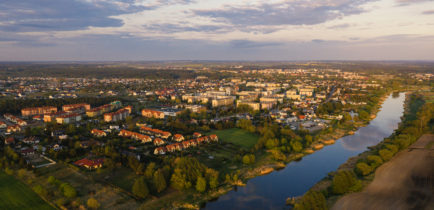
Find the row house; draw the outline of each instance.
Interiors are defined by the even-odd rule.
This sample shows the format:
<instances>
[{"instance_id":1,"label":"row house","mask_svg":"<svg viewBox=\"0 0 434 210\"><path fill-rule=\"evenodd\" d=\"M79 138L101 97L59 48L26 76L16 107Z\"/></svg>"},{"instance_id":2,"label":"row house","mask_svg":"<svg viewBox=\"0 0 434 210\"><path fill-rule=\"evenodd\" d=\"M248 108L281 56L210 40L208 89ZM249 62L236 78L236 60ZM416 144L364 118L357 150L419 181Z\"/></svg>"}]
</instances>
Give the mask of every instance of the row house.
<instances>
[{"instance_id":1,"label":"row house","mask_svg":"<svg viewBox=\"0 0 434 210\"><path fill-rule=\"evenodd\" d=\"M1 121L0 122L0 128L6 128L7 126L7 124L5 122Z\"/></svg>"},{"instance_id":2,"label":"row house","mask_svg":"<svg viewBox=\"0 0 434 210\"><path fill-rule=\"evenodd\" d=\"M165 118L165 116L164 112L148 109L143 109L141 113L142 115L143 116L148 118L152 118L163 119Z\"/></svg>"},{"instance_id":3,"label":"row house","mask_svg":"<svg viewBox=\"0 0 434 210\"><path fill-rule=\"evenodd\" d=\"M130 138L143 142L141 143L145 143L152 142L152 138L146 135L145 135L138 133L126 130L121 130L119 134L119 136L128 137L132 137Z\"/></svg>"},{"instance_id":4,"label":"row house","mask_svg":"<svg viewBox=\"0 0 434 210\"><path fill-rule=\"evenodd\" d=\"M45 106L43 107L35 107L25 108L21 110L21 112L22 116L28 117L26 116L40 115L57 112L57 107L51 106Z\"/></svg>"},{"instance_id":5,"label":"row house","mask_svg":"<svg viewBox=\"0 0 434 210\"><path fill-rule=\"evenodd\" d=\"M23 120L13 115L9 114L4 114L4 118L7 120L17 124L21 126L23 126L27 125L26 121Z\"/></svg>"},{"instance_id":6,"label":"row house","mask_svg":"<svg viewBox=\"0 0 434 210\"><path fill-rule=\"evenodd\" d=\"M184 141L185 140L183 135L179 134L175 134L173 137L173 140L179 142Z\"/></svg>"},{"instance_id":7,"label":"row house","mask_svg":"<svg viewBox=\"0 0 434 210\"><path fill-rule=\"evenodd\" d=\"M98 129L92 129L91 132L91 134L97 137L103 137L107 136L106 132L103 131Z\"/></svg>"},{"instance_id":8,"label":"row house","mask_svg":"<svg viewBox=\"0 0 434 210\"><path fill-rule=\"evenodd\" d=\"M6 132L11 133L20 132L22 130L20 125L16 125L18 124L14 125L7 126L6 131Z\"/></svg>"},{"instance_id":9,"label":"row house","mask_svg":"<svg viewBox=\"0 0 434 210\"><path fill-rule=\"evenodd\" d=\"M167 152L171 152L180 151L191 147L195 147L201 144L206 143L212 142L216 142L219 140L218 139L217 135L213 134L211 134L213 135L200 137L196 139L187 140L180 142L168 145L164 147L159 147L154 150L154 154L156 155L160 154L161 155L166 153Z\"/></svg>"},{"instance_id":10,"label":"row house","mask_svg":"<svg viewBox=\"0 0 434 210\"><path fill-rule=\"evenodd\" d=\"M160 138L156 138L153 140L153 144L156 146L160 146L166 144L166 142Z\"/></svg>"},{"instance_id":11,"label":"row house","mask_svg":"<svg viewBox=\"0 0 434 210\"><path fill-rule=\"evenodd\" d=\"M166 139L168 139L171 135L171 133L166 131L163 131L158 129L154 129L149 127L144 126L140 128L140 132L150 135L154 135L161 138Z\"/></svg>"},{"instance_id":12,"label":"row house","mask_svg":"<svg viewBox=\"0 0 434 210\"><path fill-rule=\"evenodd\" d=\"M32 137L28 137L23 139L22 141L27 144L38 144L40 142L38 138L33 136Z\"/></svg>"}]
</instances>

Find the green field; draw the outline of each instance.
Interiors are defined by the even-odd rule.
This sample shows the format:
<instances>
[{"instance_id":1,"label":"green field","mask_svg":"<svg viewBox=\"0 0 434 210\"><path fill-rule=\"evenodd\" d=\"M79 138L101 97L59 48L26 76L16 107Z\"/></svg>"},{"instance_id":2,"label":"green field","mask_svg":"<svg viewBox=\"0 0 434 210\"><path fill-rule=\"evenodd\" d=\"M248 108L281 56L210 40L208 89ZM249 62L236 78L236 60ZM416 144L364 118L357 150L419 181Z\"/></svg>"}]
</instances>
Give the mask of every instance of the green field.
<instances>
[{"instance_id":1,"label":"green field","mask_svg":"<svg viewBox=\"0 0 434 210\"><path fill-rule=\"evenodd\" d=\"M0 209L54 209L43 200L34 192L26 185L17 180L13 177L6 174L0 171Z\"/></svg>"},{"instance_id":2,"label":"green field","mask_svg":"<svg viewBox=\"0 0 434 210\"><path fill-rule=\"evenodd\" d=\"M241 129L235 128L230 128L232 129L218 130L213 130L213 131L209 133L216 134L218 137L220 141L231 143L241 146L248 149L252 148L257 142L259 138L257 135L248 132Z\"/></svg>"}]
</instances>

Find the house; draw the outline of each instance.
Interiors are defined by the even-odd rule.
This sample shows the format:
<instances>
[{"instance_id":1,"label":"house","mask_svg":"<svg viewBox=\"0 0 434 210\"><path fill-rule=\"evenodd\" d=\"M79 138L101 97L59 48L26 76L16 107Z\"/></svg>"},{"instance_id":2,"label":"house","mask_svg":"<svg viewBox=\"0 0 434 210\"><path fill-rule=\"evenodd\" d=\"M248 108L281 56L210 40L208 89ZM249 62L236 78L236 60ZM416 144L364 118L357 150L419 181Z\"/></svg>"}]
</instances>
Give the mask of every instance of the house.
<instances>
[{"instance_id":1,"label":"house","mask_svg":"<svg viewBox=\"0 0 434 210\"><path fill-rule=\"evenodd\" d=\"M17 125L11 125L7 127L6 131L9 133L20 132L21 130L21 126Z\"/></svg>"},{"instance_id":2,"label":"house","mask_svg":"<svg viewBox=\"0 0 434 210\"><path fill-rule=\"evenodd\" d=\"M8 137L10 138L6 138L4 141L5 145L15 144L13 143L15 143L15 139L12 137Z\"/></svg>"},{"instance_id":3,"label":"house","mask_svg":"<svg viewBox=\"0 0 434 210\"><path fill-rule=\"evenodd\" d=\"M153 141L153 144L156 146L160 146L165 144L166 142L163 140L159 138L155 138Z\"/></svg>"},{"instance_id":4,"label":"house","mask_svg":"<svg viewBox=\"0 0 434 210\"><path fill-rule=\"evenodd\" d=\"M73 163L78 166L87 168L88 169L94 169L101 168L103 164L104 160L105 159L99 158L101 159L90 160L86 158L79 160Z\"/></svg>"},{"instance_id":5,"label":"house","mask_svg":"<svg viewBox=\"0 0 434 210\"><path fill-rule=\"evenodd\" d=\"M91 131L91 135L92 134L97 137L104 137L108 135L104 132L104 131L96 129L92 129Z\"/></svg>"},{"instance_id":6,"label":"house","mask_svg":"<svg viewBox=\"0 0 434 210\"><path fill-rule=\"evenodd\" d=\"M32 148L24 148L20 151L22 155L26 156L35 154L35 150Z\"/></svg>"},{"instance_id":7,"label":"house","mask_svg":"<svg viewBox=\"0 0 434 210\"><path fill-rule=\"evenodd\" d=\"M194 146L193 147L197 146L197 142L196 139L192 139L187 141L191 142L190 143L190 146Z\"/></svg>"},{"instance_id":8,"label":"house","mask_svg":"<svg viewBox=\"0 0 434 210\"><path fill-rule=\"evenodd\" d=\"M194 138L198 138L202 136L203 135L197 132L194 132L193 135Z\"/></svg>"},{"instance_id":9,"label":"house","mask_svg":"<svg viewBox=\"0 0 434 210\"><path fill-rule=\"evenodd\" d=\"M56 122L59 124L65 124L74 123L80 121L81 121L82 117L81 115L76 113L72 113L72 114L61 115L57 117L56 118Z\"/></svg>"},{"instance_id":10,"label":"house","mask_svg":"<svg viewBox=\"0 0 434 210\"><path fill-rule=\"evenodd\" d=\"M130 114L132 110L132 108L131 106L127 106L127 107L117 110L119 111L109 113L105 113L104 116L104 121L107 122L115 122L117 121L126 119Z\"/></svg>"},{"instance_id":11,"label":"house","mask_svg":"<svg viewBox=\"0 0 434 210\"><path fill-rule=\"evenodd\" d=\"M179 142L184 141L184 137L180 134L176 134L173 136L173 140Z\"/></svg>"},{"instance_id":12,"label":"house","mask_svg":"<svg viewBox=\"0 0 434 210\"><path fill-rule=\"evenodd\" d=\"M157 147L159 148L155 148L154 153L154 155L160 154L161 155L165 154L167 151L166 147Z\"/></svg>"},{"instance_id":13,"label":"house","mask_svg":"<svg viewBox=\"0 0 434 210\"><path fill-rule=\"evenodd\" d=\"M167 151L170 152L174 152L176 149L175 145L173 144L169 145L167 145L166 148Z\"/></svg>"},{"instance_id":14,"label":"house","mask_svg":"<svg viewBox=\"0 0 434 210\"><path fill-rule=\"evenodd\" d=\"M218 136L214 134L211 134L209 137L211 141L213 141L217 142L218 140Z\"/></svg>"},{"instance_id":15,"label":"house","mask_svg":"<svg viewBox=\"0 0 434 210\"><path fill-rule=\"evenodd\" d=\"M191 146L190 141L183 141L181 142L183 147L184 148L189 148Z\"/></svg>"},{"instance_id":16,"label":"house","mask_svg":"<svg viewBox=\"0 0 434 210\"><path fill-rule=\"evenodd\" d=\"M180 143L175 143L174 145L176 150L180 151L183 150L183 145Z\"/></svg>"},{"instance_id":17,"label":"house","mask_svg":"<svg viewBox=\"0 0 434 210\"><path fill-rule=\"evenodd\" d=\"M76 112L78 110L84 109L86 111L91 109L91 106L89 104L85 103L81 103L79 104L70 104L62 106L62 110L66 112Z\"/></svg>"},{"instance_id":18,"label":"house","mask_svg":"<svg viewBox=\"0 0 434 210\"><path fill-rule=\"evenodd\" d=\"M32 137L28 137L23 139L22 141L27 144L37 144L39 143L39 139L33 136Z\"/></svg>"},{"instance_id":19,"label":"house","mask_svg":"<svg viewBox=\"0 0 434 210\"><path fill-rule=\"evenodd\" d=\"M7 124L5 122L1 121L0 122L0 128L6 128L7 126Z\"/></svg>"},{"instance_id":20,"label":"house","mask_svg":"<svg viewBox=\"0 0 434 210\"><path fill-rule=\"evenodd\" d=\"M27 116L38 115L52 113L57 112L57 107L49 106L46 106L42 107L37 107L25 108L21 110L22 116L26 117Z\"/></svg>"},{"instance_id":21,"label":"house","mask_svg":"<svg viewBox=\"0 0 434 210\"><path fill-rule=\"evenodd\" d=\"M163 112L149 109L143 109L141 113L143 114L141 115L148 118L152 118L163 119L165 118L165 114Z\"/></svg>"}]
</instances>

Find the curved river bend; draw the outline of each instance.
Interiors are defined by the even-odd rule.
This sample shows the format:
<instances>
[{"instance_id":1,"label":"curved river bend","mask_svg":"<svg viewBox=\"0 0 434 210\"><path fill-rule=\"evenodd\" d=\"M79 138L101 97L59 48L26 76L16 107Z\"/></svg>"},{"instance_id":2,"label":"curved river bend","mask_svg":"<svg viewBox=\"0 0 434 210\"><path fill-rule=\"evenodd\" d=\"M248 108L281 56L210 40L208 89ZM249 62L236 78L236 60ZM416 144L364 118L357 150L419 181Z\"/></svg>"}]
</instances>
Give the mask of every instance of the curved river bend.
<instances>
[{"instance_id":1,"label":"curved river bend","mask_svg":"<svg viewBox=\"0 0 434 210\"><path fill-rule=\"evenodd\" d=\"M405 93L401 93L396 99L390 96L386 99L377 115L377 117L366 126L361 128L353 135L342 137L334 144L326 147L310 155L303 157L301 161L294 161L290 163L282 170L271 173L267 175L253 178L243 187L237 187L237 190L231 191L214 201L207 203L204 209L217 210L226 209L289 209L285 204L286 198L295 196L299 196L303 194L330 172L335 170L349 158L358 154L366 150L368 146L376 145L386 137L390 136L397 127L404 110Z\"/></svg>"}]
</instances>

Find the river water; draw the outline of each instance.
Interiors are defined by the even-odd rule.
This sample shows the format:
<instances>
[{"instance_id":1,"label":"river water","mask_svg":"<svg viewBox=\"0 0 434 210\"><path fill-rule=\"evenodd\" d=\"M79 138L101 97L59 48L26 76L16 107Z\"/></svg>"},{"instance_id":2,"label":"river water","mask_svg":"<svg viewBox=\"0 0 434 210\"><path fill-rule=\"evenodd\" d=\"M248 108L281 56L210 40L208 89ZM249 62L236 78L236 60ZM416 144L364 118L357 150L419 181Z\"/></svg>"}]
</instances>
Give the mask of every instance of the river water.
<instances>
[{"instance_id":1,"label":"river water","mask_svg":"<svg viewBox=\"0 0 434 210\"><path fill-rule=\"evenodd\" d=\"M347 136L340 138L334 145L326 146L322 149L304 157L299 161L294 161L290 163L282 170L273 172L267 175L256 177L248 181L245 187L240 187L218 198L218 200L207 203L204 209L214 210L243 209L289 209L285 204L285 198L302 195L330 172L335 170L349 158L358 154L366 150L368 146L376 145L386 137L391 135L401 121L400 117L403 115L404 107L405 94L401 93L396 99L391 95L386 99L376 117L365 127L360 128L354 135Z\"/></svg>"}]
</instances>

